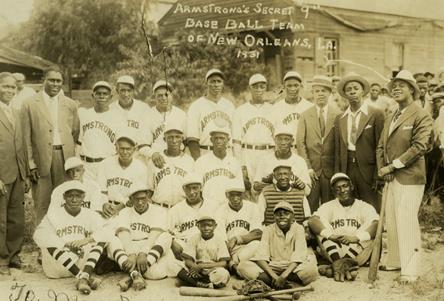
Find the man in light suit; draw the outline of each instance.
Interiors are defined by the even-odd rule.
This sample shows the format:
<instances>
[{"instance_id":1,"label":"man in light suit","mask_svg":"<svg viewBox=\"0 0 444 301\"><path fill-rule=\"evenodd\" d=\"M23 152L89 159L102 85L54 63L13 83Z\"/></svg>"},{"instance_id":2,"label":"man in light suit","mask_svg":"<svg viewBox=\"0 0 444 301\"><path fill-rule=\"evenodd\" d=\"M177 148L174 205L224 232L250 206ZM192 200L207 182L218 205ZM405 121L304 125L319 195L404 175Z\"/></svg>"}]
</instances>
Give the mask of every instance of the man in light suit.
<instances>
[{"instance_id":1,"label":"man in light suit","mask_svg":"<svg viewBox=\"0 0 444 301\"><path fill-rule=\"evenodd\" d=\"M297 146L298 154L305 159L307 163L312 183L312 187L310 195L308 196L311 212L315 212L318 208L320 204L319 202L324 203L332 199L329 181L334 172L334 157L335 153L334 146L334 132L333 128L335 118L342 112L334 105L327 103L332 91L331 81L327 76L318 75L313 78L312 87L312 92L315 105L302 113L299 121L297 135Z\"/></svg>"},{"instance_id":2,"label":"man in light suit","mask_svg":"<svg viewBox=\"0 0 444 301\"><path fill-rule=\"evenodd\" d=\"M379 205L376 188L377 173L376 166L376 149L382 129L384 125L384 115L383 111L373 106L369 106L362 98L370 91L368 80L355 73L350 73L341 80L338 85L338 93L348 101L349 105L345 112L336 119L335 124L335 171L345 173L349 176L355 187L355 197L373 205L378 212L379 210Z\"/></svg>"},{"instance_id":3,"label":"man in light suit","mask_svg":"<svg viewBox=\"0 0 444 301\"><path fill-rule=\"evenodd\" d=\"M64 164L65 160L74 155L75 142L78 140L79 130L79 119L77 111L77 103L64 95L62 90L63 78L61 70L56 67L51 67L45 71L44 76L43 89L34 97L28 99L23 103L22 111L24 126L24 130L31 175L31 180L33 183L33 196L36 213L36 225L38 225L48 209L52 190L64 181Z\"/></svg>"},{"instance_id":4,"label":"man in light suit","mask_svg":"<svg viewBox=\"0 0 444 301\"><path fill-rule=\"evenodd\" d=\"M17 90L16 81L12 74L3 71L0 75L0 181L0 275L10 275L9 267L21 268L21 262L18 256L22 244L24 232L24 208L23 203L25 190L29 190L29 182L27 178L28 172L28 168L25 148L20 120L19 112L11 107L10 102L15 95Z\"/></svg>"},{"instance_id":5,"label":"man in light suit","mask_svg":"<svg viewBox=\"0 0 444 301\"><path fill-rule=\"evenodd\" d=\"M418 278L420 267L419 257L420 259L421 242L420 229L417 215L423 196L426 179L426 172L424 155L427 151L432 129L433 122L429 113L415 104L413 99L417 99L420 92L415 80L410 72L402 69L390 82L388 86L394 99L398 104L398 109L386 119L377 150L378 175L387 181L383 197L387 198L386 210L387 244L388 253L385 264L379 268L385 270L401 270L401 276L398 281L403 284L414 282Z\"/></svg>"}]
</instances>

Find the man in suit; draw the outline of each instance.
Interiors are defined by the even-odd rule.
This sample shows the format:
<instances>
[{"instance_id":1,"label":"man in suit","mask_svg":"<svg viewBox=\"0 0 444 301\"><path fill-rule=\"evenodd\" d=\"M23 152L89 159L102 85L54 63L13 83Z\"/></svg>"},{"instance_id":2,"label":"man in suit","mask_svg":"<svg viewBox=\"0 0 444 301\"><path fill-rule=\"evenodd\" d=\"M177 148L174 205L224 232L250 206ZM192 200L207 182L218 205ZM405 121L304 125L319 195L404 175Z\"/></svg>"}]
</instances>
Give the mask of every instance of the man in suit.
<instances>
[{"instance_id":1,"label":"man in suit","mask_svg":"<svg viewBox=\"0 0 444 301\"><path fill-rule=\"evenodd\" d=\"M24 103L22 109L25 136L29 163L31 175L31 180L33 183L33 195L36 214L36 225L39 224L48 209L52 190L64 181L64 164L65 160L74 155L75 142L78 140L79 132L79 119L77 111L77 103L64 95L62 90L63 78L61 70L56 67L51 67L44 72L43 89L34 97L27 99Z\"/></svg>"},{"instance_id":2,"label":"man in suit","mask_svg":"<svg viewBox=\"0 0 444 301\"><path fill-rule=\"evenodd\" d=\"M334 104L327 104L332 91L331 81L327 76L318 75L313 78L312 87L312 92L315 105L302 113L298 126L297 139L297 147L299 155L304 158L307 163L312 183L312 187L310 195L308 196L311 212L315 212L318 208L320 204L319 202L324 203L332 199L329 181L334 172L334 157L335 153L334 146L334 132L333 128L335 119L341 112Z\"/></svg>"},{"instance_id":3,"label":"man in suit","mask_svg":"<svg viewBox=\"0 0 444 301\"><path fill-rule=\"evenodd\" d=\"M12 74L3 71L0 75L0 181L0 275L10 275L9 267L20 268L21 264L18 254L21 248L24 232L24 208L23 203L25 190L29 190L29 182L27 179L28 170L25 145L24 144L20 117L18 111L12 108L10 103L16 93L17 88L15 79Z\"/></svg>"},{"instance_id":4,"label":"man in suit","mask_svg":"<svg viewBox=\"0 0 444 301\"><path fill-rule=\"evenodd\" d=\"M338 85L338 93L348 101L349 106L344 113L335 120L335 171L345 173L350 177L355 186L355 197L371 204L379 211L379 206L377 201L376 182L377 178L376 161L376 149L384 123L384 115L383 111L373 106L369 106L362 98L370 91L368 80L355 73L350 73L341 80Z\"/></svg>"},{"instance_id":5,"label":"man in suit","mask_svg":"<svg viewBox=\"0 0 444 301\"><path fill-rule=\"evenodd\" d=\"M414 99L417 99L420 92L415 80L410 72L402 69L388 85L394 99L398 104L398 109L386 119L377 150L378 175L386 181L383 197L387 197L386 212L387 242L388 253L385 264L379 268L385 270L401 270L401 276L398 281L403 284L414 282L418 278L420 267L419 256L420 258L421 242L420 229L417 215L423 196L426 179L426 172L424 155L427 151L432 129L432 118L428 112L414 103Z\"/></svg>"}]
</instances>

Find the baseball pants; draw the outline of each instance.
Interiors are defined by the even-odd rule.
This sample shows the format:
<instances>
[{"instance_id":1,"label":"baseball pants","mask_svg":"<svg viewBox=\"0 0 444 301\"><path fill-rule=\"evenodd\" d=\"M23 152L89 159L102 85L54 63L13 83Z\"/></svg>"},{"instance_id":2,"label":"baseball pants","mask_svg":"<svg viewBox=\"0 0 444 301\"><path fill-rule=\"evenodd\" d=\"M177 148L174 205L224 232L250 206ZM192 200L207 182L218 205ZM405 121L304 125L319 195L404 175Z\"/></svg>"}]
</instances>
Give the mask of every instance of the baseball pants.
<instances>
[{"instance_id":1,"label":"baseball pants","mask_svg":"<svg viewBox=\"0 0 444 301\"><path fill-rule=\"evenodd\" d=\"M234 247L231 256L234 263L238 264L239 262L248 260L252 258L256 253L258 249L260 244L260 240L255 240L243 245L238 245Z\"/></svg>"},{"instance_id":2,"label":"baseball pants","mask_svg":"<svg viewBox=\"0 0 444 301\"><path fill-rule=\"evenodd\" d=\"M260 163L264 156L273 152L273 149L258 150L242 148L242 165L247 167L248 174L251 184L255 178L258 167Z\"/></svg>"},{"instance_id":3,"label":"baseball pants","mask_svg":"<svg viewBox=\"0 0 444 301\"><path fill-rule=\"evenodd\" d=\"M333 241L329 240L324 237L317 236L317 241L320 248L320 254L331 262L333 262L332 256L335 254L340 258L348 257L356 260L360 266L364 265L369 259L371 255L373 246L372 241L368 241L361 243L355 243L347 245L343 244L339 244Z\"/></svg>"}]
</instances>

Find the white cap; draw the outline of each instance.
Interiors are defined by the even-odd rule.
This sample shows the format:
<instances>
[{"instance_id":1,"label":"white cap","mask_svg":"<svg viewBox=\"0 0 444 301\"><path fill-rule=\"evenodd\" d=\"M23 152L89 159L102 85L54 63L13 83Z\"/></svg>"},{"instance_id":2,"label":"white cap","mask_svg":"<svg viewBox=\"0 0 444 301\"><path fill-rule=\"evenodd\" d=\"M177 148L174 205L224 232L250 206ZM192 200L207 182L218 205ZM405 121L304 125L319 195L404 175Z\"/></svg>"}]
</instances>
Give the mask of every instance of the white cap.
<instances>
[{"instance_id":1,"label":"white cap","mask_svg":"<svg viewBox=\"0 0 444 301\"><path fill-rule=\"evenodd\" d=\"M166 122L164 130L164 134L170 131L174 131L172 130L178 131L182 133L184 133L183 127L181 122L176 122L172 120Z\"/></svg>"},{"instance_id":2,"label":"white cap","mask_svg":"<svg viewBox=\"0 0 444 301\"><path fill-rule=\"evenodd\" d=\"M69 157L65 162L64 166L64 170L66 171L75 167L82 166L84 166L83 162L77 157Z\"/></svg>"},{"instance_id":3,"label":"white cap","mask_svg":"<svg viewBox=\"0 0 444 301\"><path fill-rule=\"evenodd\" d=\"M125 84L129 84L133 86L134 88L135 84L134 78L128 75L122 75L124 76L120 76L117 80L117 84L121 83Z\"/></svg>"},{"instance_id":4,"label":"white cap","mask_svg":"<svg viewBox=\"0 0 444 301\"><path fill-rule=\"evenodd\" d=\"M80 190L78 191L86 192L86 190L84 184L77 180L71 180L65 182L60 185L61 191L64 193L71 190Z\"/></svg>"},{"instance_id":5,"label":"white cap","mask_svg":"<svg viewBox=\"0 0 444 301\"><path fill-rule=\"evenodd\" d=\"M94 93L95 89L99 87L104 87L110 90L111 91L112 91L112 87L111 86L108 82L104 81L99 81L95 83L92 89Z\"/></svg>"},{"instance_id":6,"label":"white cap","mask_svg":"<svg viewBox=\"0 0 444 301\"><path fill-rule=\"evenodd\" d=\"M131 144L132 142L133 146L136 146L137 145L137 141L127 133L123 133L125 134L120 134L116 140L116 144L120 139L121 141L121 139L130 141Z\"/></svg>"},{"instance_id":7,"label":"white cap","mask_svg":"<svg viewBox=\"0 0 444 301\"><path fill-rule=\"evenodd\" d=\"M275 138L278 135L283 135L283 134L287 135L294 136L294 135L290 127L284 125L280 125L275 129L274 134Z\"/></svg>"},{"instance_id":8,"label":"white cap","mask_svg":"<svg viewBox=\"0 0 444 301\"><path fill-rule=\"evenodd\" d=\"M135 182L129 190L129 196L131 196L138 192L144 191L148 191L149 190L148 186L142 183Z\"/></svg>"},{"instance_id":9,"label":"white cap","mask_svg":"<svg viewBox=\"0 0 444 301\"><path fill-rule=\"evenodd\" d=\"M202 184L203 181L202 176L197 173L193 172L189 173L184 177L184 179L182 185L182 187L184 187L189 184Z\"/></svg>"},{"instance_id":10,"label":"white cap","mask_svg":"<svg viewBox=\"0 0 444 301\"><path fill-rule=\"evenodd\" d=\"M261 74L257 73L252 75L249 80L249 84L250 86L260 82L267 83L266 77Z\"/></svg>"},{"instance_id":11,"label":"white cap","mask_svg":"<svg viewBox=\"0 0 444 301\"><path fill-rule=\"evenodd\" d=\"M230 180L225 190L226 193L233 192L245 192L245 188L243 184L242 186L238 181L234 180Z\"/></svg>"},{"instance_id":12,"label":"white cap","mask_svg":"<svg viewBox=\"0 0 444 301\"><path fill-rule=\"evenodd\" d=\"M214 217L213 218L212 214L207 212L207 213L199 215L197 222L200 222L205 220L209 220L216 221Z\"/></svg>"},{"instance_id":13,"label":"white cap","mask_svg":"<svg viewBox=\"0 0 444 301\"><path fill-rule=\"evenodd\" d=\"M207 81L209 77L215 74L220 75L222 78L223 79L225 78L223 72L221 70L214 68L212 69L211 69L206 73L205 80Z\"/></svg>"},{"instance_id":14,"label":"white cap","mask_svg":"<svg viewBox=\"0 0 444 301\"><path fill-rule=\"evenodd\" d=\"M338 181L344 179L350 181L350 178L344 173L336 173L331 177L330 184L332 186Z\"/></svg>"},{"instance_id":15,"label":"white cap","mask_svg":"<svg viewBox=\"0 0 444 301\"><path fill-rule=\"evenodd\" d=\"M301 82L302 82L302 78L300 74L298 72L294 71L288 71L284 76L283 81L286 81L287 79L294 78L300 81Z\"/></svg>"},{"instance_id":16,"label":"white cap","mask_svg":"<svg viewBox=\"0 0 444 301\"><path fill-rule=\"evenodd\" d=\"M156 82L153 87L153 92L154 94L155 90L161 87L163 87L168 88L166 89L172 91L173 89L172 85L168 82L164 80L159 80L157 81Z\"/></svg>"}]
</instances>

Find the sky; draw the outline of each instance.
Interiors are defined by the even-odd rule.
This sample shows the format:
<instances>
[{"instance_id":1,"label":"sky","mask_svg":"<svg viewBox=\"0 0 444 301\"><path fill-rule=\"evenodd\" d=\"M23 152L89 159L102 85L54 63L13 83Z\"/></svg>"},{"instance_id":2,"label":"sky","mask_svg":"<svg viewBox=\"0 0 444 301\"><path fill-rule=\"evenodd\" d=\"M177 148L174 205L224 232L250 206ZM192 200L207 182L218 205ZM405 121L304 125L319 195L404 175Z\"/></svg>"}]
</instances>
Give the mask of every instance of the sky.
<instances>
[{"instance_id":1,"label":"sky","mask_svg":"<svg viewBox=\"0 0 444 301\"><path fill-rule=\"evenodd\" d=\"M25 21L29 18L32 8L33 0L0 0L0 23L11 24L16 24Z\"/></svg>"}]
</instances>

